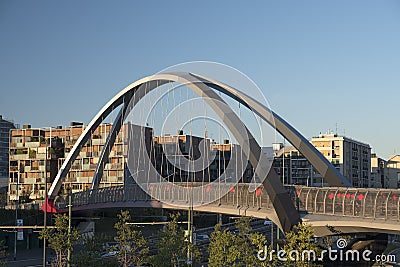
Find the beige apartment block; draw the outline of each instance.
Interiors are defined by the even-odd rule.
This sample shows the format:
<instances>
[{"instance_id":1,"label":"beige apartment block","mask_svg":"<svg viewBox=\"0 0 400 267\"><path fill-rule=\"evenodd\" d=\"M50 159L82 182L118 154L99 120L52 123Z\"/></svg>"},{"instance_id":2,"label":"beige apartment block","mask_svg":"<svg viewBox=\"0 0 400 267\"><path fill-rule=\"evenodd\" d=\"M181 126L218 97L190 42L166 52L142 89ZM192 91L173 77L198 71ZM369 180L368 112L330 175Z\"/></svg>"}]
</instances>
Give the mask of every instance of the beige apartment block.
<instances>
[{"instance_id":1,"label":"beige apartment block","mask_svg":"<svg viewBox=\"0 0 400 267\"><path fill-rule=\"evenodd\" d=\"M45 185L49 188L63 162L71 149L85 128L81 123L71 123L70 127L42 128L33 128L29 125L25 125L22 129L16 129L11 131L9 151L9 169L8 202L10 204L18 200L21 203L28 202L41 203L45 197ZM64 187L71 187L73 192L81 191L90 187L99 157L109 132L110 132L112 125L108 124L101 124L92 135L92 139L87 142L77 158L72 165L70 171L65 180ZM123 131L120 132L110 154L108 162L105 167L100 187L113 186L123 184L125 159L124 159L122 135Z\"/></svg>"},{"instance_id":2,"label":"beige apartment block","mask_svg":"<svg viewBox=\"0 0 400 267\"><path fill-rule=\"evenodd\" d=\"M317 137L311 138L311 143L347 178L351 182L354 187L370 187L371 156L371 149L369 145L350 138L331 133L329 134L321 134Z\"/></svg>"},{"instance_id":3,"label":"beige apartment block","mask_svg":"<svg viewBox=\"0 0 400 267\"><path fill-rule=\"evenodd\" d=\"M382 158L378 157L374 152L371 156L371 170L370 183L370 187L377 188L389 188L389 171L387 165L387 161Z\"/></svg>"},{"instance_id":4,"label":"beige apartment block","mask_svg":"<svg viewBox=\"0 0 400 267\"><path fill-rule=\"evenodd\" d=\"M355 187L378 187L380 182L377 177L379 171L375 168L373 169L375 172L371 180L371 150L369 145L352 139L347 137L341 136L334 134L322 134L311 139L311 144L326 157L328 161L332 163L338 171L342 173ZM328 186L321 175L317 172L305 157L293 146L285 146L281 143L274 143L273 148L275 152L275 159L273 165L274 169L281 178L284 183L313 186Z\"/></svg>"},{"instance_id":5,"label":"beige apartment block","mask_svg":"<svg viewBox=\"0 0 400 267\"><path fill-rule=\"evenodd\" d=\"M396 155L391 157L390 157L388 161L387 162L388 177L387 182L387 188L400 188L400 155Z\"/></svg>"},{"instance_id":6,"label":"beige apartment block","mask_svg":"<svg viewBox=\"0 0 400 267\"><path fill-rule=\"evenodd\" d=\"M275 171L281 178L284 184L291 184L311 186L314 185L315 181L316 172L310 163L295 147L291 146L283 146L283 144L277 143L273 145L275 152L275 159L273 163L273 167Z\"/></svg>"}]
</instances>

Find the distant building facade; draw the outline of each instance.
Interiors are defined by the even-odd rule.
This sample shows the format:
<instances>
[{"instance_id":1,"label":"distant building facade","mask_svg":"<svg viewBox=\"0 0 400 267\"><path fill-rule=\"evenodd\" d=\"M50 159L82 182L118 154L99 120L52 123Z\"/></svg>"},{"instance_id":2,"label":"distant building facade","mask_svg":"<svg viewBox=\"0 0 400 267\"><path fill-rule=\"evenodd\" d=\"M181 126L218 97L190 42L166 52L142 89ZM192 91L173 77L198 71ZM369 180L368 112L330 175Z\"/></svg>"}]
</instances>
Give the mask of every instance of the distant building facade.
<instances>
[{"instance_id":1,"label":"distant building facade","mask_svg":"<svg viewBox=\"0 0 400 267\"><path fill-rule=\"evenodd\" d=\"M317 137L314 137L310 140L314 147L322 153L335 167L344 176L345 176L354 187L370 187L371 156L371 149L369 145L352 139L347 137L336 135L338 134L321 134Z\"/></svg>"},{"instance_id":2,"label":"distant building facade","mask_svg":"<svg viewBox=\"0 0 400 267\"><path fill-rule=\"evenodd\" d=\"M8 186L7 185L9 174L9 148L10 132L11 130L16 128L16 125L11 121L4 119L2 115L0 115L0 187Z\"/></svg>"},{"instance_id":3,"label":"distant building facade","mask_svg":"<svg viewBox=\"0 0 400 267\"><path fill-rule=\"evenodd\" d=\"M226 140L223 144L217 144L211 139L188 135L180 131L175 135L153 136L153 128L125 124L117 136L115 142L104 165L104 169L99 187L108 187L134 183L135 175L141 175L145 172L146 160L150 159L156 170L165 178L174 182L208 182L213 181L220 177L223 182L233 182L238 177L233 177L237 169L235 164L229 164L233 156L241 147ZM9 177L7 202L11 206L17 201L21 203L41 203L45 198L46 192L50 187L67 156L85 128L82 123L71 123L70 127L42 128L33 128L29 125L24 125L22 129L16 129L11 131L9 150ZM112 124L101 124L92 134L91 138L82 148L76 159L72 164L60 190L61 194L68 187L74 192L90 189L101 153L112 128ZM196 159L202 156L210 156L211 162L206 166L200 166L199 171L189 175L190 166L187 166L187 159ZM246 158L243 174L239 179L249 182L253 176L254 172ZM144 144L141 136L144 132L145 139ZM130 141L124 140L124 135L128 136Z\"/></svg>"},{"instance_id":4,"label":"distant building facade","mask_svg":"<svg viewBox=\"0 0 400 267\"><path fill-rule=\"evenodd\" d=\"M374 152L372 155L371 153L371 170L370 183L370 187L377 188L389 188L389 171L387 165L387 161L382 158L378 157Z\"/></svg>"},{"instance_id":5,"label":"distant building facade","mask_svg":"<svg viewBox=\"0 0 400 267\"><path fill-rule=\"evenodd\" d=\"M339 136L335 134L322 134L317 137L313 137L310 142L330 163L349 180L354 187L371 187L371 149L369 145L343 136ZM280 143L275 143L273 147L275 151L274 169L281 177L283 183L313 186L326 186L328 185L321 175L317 172L309 162L297 149L292 146L284 146Z\"/></svg>"},{"instance_id":6,"label":"distant building facade","mask_svg":"<svg viewBox=\"0 0 400 267\"><path fill-rule=\"evenodd\" d=\"M246 157L242 157L247 161L242 163L239 158L231 159L233 157L239 157L241 150L239 145L235 144L231 144L228 140L224 140L223 144L217 144L212 139L184 134L181 129L177 135L171 135L157 136L153 137L153 142L155 150L155 167L163 177L172 182L183 182L187 181L200 182L212 182L219 178L224 182L234 182L240 180L250 182L253 176L253 170ZM204 157L197 165L188 166L187 159L191 159L190 164L201 156ZM228 164L232 161L239 161L239 164ZM190 169L198 170L189 174ZM240 177L235 176L240 173Z\"/></svg>"},{"instance_id":7,"label":"distant building facade","mask_svg":"<svg viewBox=\"0 0 400 267\"><path fill-rule=\"evenodd\" d=\"M314 182L315 171L310 163L295 147L291 146L284 146L280 142L273 145L275 153L275 159L273 165L275 171L281 178L284 184L292 184L299 185L312 186Z\"/></svg>"},{"instance_id":8,"label":"distant building facade","mask_svg":"<svg viewBox=\"0 0 400 267\"><path fill-rule=\"evenodd\" d=\"M36 201L40 202L45 199L46 185L48 190L58 171L68 154L79 137L84 130L84 126L80 123L71 123L70 127L42 128L33 128L29 125L25 125L22 129L11 130L11 135L9 151L9 166L8 202L11 203L16 201L25 202ZM101 124L92 135L92 139L85 144L77 158L73 163L62 187L70 187L73 192L81 191L90 188L100 154L112 125L108 124ZM104 169L100 187L120 185L124 183L124 173L125 159L123 151L122 130L116 140Z\"/></svg>"},{"instance_id":9,"label":"distant building facade","mask_svg":"<svg viewBox=\"0 0 400 267\"><path fill-rule=\"evenodd\" d=\"M388 161L387 162L388 178L385 186L388 188L400 188L400 155L396 155L391 157L390 157Z\"/></svg>"}]
</instances>

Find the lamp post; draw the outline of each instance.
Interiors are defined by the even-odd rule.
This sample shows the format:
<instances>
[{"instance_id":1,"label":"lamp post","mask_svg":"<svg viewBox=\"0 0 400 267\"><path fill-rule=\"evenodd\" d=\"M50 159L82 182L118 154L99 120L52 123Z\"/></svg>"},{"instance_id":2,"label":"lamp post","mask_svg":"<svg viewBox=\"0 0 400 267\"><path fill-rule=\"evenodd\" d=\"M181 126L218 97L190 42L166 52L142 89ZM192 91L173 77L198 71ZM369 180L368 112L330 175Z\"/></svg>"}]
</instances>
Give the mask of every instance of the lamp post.
<instances>
[{"instance_id":1,"label":"lamp post","mask_svg":"<svg viewBox=\"0 0 400 267\"><path fill-rule=\"evenodd\" d=\"M17 224L18 218L19 199L19 185L20 175L20 171L18 171L17 181L16 192L16 197L15 206L16 204L15 211L15 225L18 226ZM15 228L14 231L14 261L16 261L17 255L17 228Z\"/></svg>"},{"instance_id":2,"label":"lamp post","mask_svg":"<svg viewBox=\"0 0 400 267\"><path fill-rule=\"evenodd\" d=\"M187 260L186 264L190 266L194 266L192 264L192 257L191 244L193 244L193 196L193 192L192 187L193 189L194 173L191 174L188 169L188 178L190 181L190 186L186 189L188 189L188 223L187 227L188 235L187 237L188 241L187 256Z\"/></svg>"},{"instance_id":3,"label":"lamp post","mask_svg":"<svg viewBox=\"0 0 400 267\"><path fill-rule=\"evenodd\" d=\"M50 133L49 142L49 147L47 146L47 142L46 142L45 165L45 173L44 177L45 181L45 192L44 211L44 229L48 228L47 227L47 208L48 198L47 193L48 195L47 184L47 178L48 180L47 173L47 166L48 154L48 149L51 148L52 136L52 131L51 133L52 128L50 127L46 127L43 129L49 129ZM43 238L43 261L42 263L43 267L47 266L46 265L46 248L47 242L46 238ZM46 136L45 135L45 140L46 140Z\"/></svg>"},{"instance_id":4,"label":"lamp post","mask_svg":"<svg viewBox=\"0 0 400 267\"><path fill-rule=\"evenodd\" d=\"M71 222L72 216L71 218L72 212L72 191L70 186L69 185L67 189L68 197L68 243L67 262L67 267L70 267L71 255Z\"/></svg>"}]
</instances>

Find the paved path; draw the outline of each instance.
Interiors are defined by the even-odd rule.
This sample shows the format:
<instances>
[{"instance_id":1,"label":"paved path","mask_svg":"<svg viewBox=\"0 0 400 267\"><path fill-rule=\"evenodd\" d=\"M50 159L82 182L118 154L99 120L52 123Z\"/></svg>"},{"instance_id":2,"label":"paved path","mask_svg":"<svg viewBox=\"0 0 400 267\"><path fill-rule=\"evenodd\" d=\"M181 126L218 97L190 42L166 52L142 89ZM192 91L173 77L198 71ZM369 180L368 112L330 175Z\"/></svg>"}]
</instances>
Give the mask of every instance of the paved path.
<instances>
[{"instance_id":1,"label":"paved path","mask_svg":"<svg viewBox=\"0 0 400 267\"><path fill-rule=\"evenodd\" d=\"M34 248L36 249L25 250L21 250L17 251L17 258L15 262L13 258L13 253L10 253L9 257L8 258L8 265L6 266L19 267L25 267L42 266L43 250L44 249L38 248ZM47 249L47 259L51 259L52 255L51 256L52 250L48 248Z\"/></svg>"}]
</instances>

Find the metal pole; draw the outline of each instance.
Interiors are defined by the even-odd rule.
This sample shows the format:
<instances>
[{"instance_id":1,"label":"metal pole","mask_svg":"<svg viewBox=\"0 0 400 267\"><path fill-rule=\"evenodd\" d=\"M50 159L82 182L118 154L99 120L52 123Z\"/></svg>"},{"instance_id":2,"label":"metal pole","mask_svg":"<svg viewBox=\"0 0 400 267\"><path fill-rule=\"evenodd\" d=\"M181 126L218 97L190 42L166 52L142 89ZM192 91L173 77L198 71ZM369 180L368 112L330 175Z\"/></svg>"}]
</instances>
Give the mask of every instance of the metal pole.
<instances>
[{"instance_id":1,"label":"metal pole","mask_svg":"<svg viewBox=\"0 0 400 267\"><path fill-rule=\"evenodd\" d=\"M277 234L276 247L278 252L279 250L279 245L278 241L280 238L280 230L278 226L279 225L276 225L276 230Z\"/></svg>"},{"instance_id":2,"label":"metal pole","mask_svg":"<svg viewBox=\"0 0 400 267\"><path fill-rule=\"evenodd\" d=\"M51 149L51 137L52 139L51 132L51 127L49 127L50 131L49 146L48 148L47 146L47 141L46 144L45 163L45 194L44 213L44 229L47 229L47 206L48 198L47 193L48 195L47 184L47 169L48 149L50 147ZM43 238L43 261L42 263L43 267L47 266L46 265L46 250L47 242L46 238ZM46 133L45 135L45 141L46 139Z\"/></svg>"},{"instance_id":3,"label":"metal pole","mask_svg":"<svg viewBox=\"0 0 400 267\"><path fill-rule=\"evenodd\" d=\"M15 212L15 225L17 226L18 215L19 199L19 184L20 174L20 170L18 170L17 182L16 191L16 198L15 205L16 203ZM16 261L17 255L17 228L15 228L14 231L14 261Z\"/></svg>"},{"instance_id":4,"label":"metal pole","mask_svg":"<svg viewBox=\"0 0 400 267\"><path fill-rule=\"evenodd\" d=\"M191 215L190 202L190 197L189 195L189 200L188 217L188 223L187 227L188 231L188 240L187 257L187 263L189 263L190 257L190 251L191 235L191 224L190 219ZM191 193L189 192L188 192L189 194Z\"/></svg>"},{"instance_id":5,"label":"metal pole","mask_svg":"<svg viewBox=\"0 0 400 267\"><path fill-rule=\"evenodd\" d=\"M285 140L284 138L283 145L283 167L282 174L283 172L283 177L282 181L284 185L286 184L285 181Z\"/></svg>"},{"instance_id":6,"label":"metal pole","mask_svg":"<svg viewBox=\"0 0 400 267\"><path fill-rule=\"evenodd\" d=\"M70 267L71 251L71 221L72 215L71 217L72 211L72 201L71 192L71 188L69 188L68 191L68 199L69 203L68 208L69 219L68 226L68 247L67 262L67 266Z\"/></svg>"},{"instance_id":7,"label":"metal pole","mask_svg":"<svg viewBox=\"0 0 400 267\"><path fill-rule=\"evenodd\" d=\"M271 228L271 247L274 248L274 239L273 241L274 237L274 227L275 223L272 223Z\"/></svg>"},{"instance_id":8,"label":"metal pole","mask_svg":"<svg viewBox=\"0 0 400 267\"><path fill-rule=\"evenodd\" d=\"M283 167L282 174L283 172L283 177L282 181L284 185L289 184L289 176L285 183L285 151L285 139L284 137L283 144ZM280 237L279 234L279 228L277 224L276 226L276 245L277 251L279 250L279 246L278 241ZM274 225L274 223L272 226L273 229ZM291 166L288 167L291 168ZM290 151L289 153L291 153Z\"/></svg>"},{"instance_id":9,"label":"metal pole","mask_svg":"<svg viewBox=\"0 0 400 267\"><path fill-rule=\"evenodd\" d=\"M189 199L188 220L188 241L187 260L187 265L193 266L192 265L192 253L190 247L193 242L192 224L193 216L192 197L192 187L188 188L189 192L188 191Z\"/></svg>"}]
</instances>

